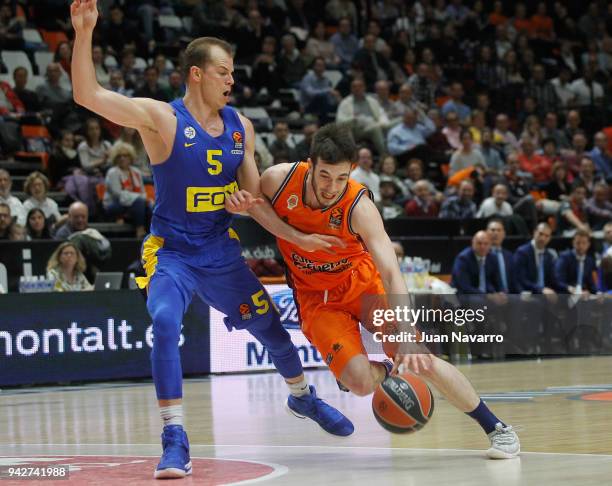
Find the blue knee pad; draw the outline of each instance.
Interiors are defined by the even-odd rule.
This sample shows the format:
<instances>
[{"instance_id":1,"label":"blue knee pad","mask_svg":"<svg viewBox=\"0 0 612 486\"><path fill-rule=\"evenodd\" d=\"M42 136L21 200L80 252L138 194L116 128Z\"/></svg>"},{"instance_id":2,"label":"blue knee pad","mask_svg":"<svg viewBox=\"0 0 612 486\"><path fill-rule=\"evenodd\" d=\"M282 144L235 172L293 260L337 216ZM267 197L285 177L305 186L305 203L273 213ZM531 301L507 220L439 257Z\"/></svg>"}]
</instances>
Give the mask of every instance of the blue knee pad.
<instances>
[{"instance_id":1,"label":"blue knee pad","mask_svg":"<svg viewBox=\"0 0 612 486\"><path fill-rule=\"evenodd\" d=\"M148 305L149 311L153 321L153 345L151 356L152 372L158 399L176 399L182 397L182 370L178 342L179 342L182 313L177 311L170 301L153 302L149 298Z\"/></svg>"},{"instance_id":2,"label":"blue knee pad","mask_svg":"<svg viewBox=\"0 0 612 486\"><path fill-rule=\"evenodd\" d=\"M299 376L303 373L302 365L297 350L291 340L289 333L281 324L279 313L272 311L263 317L258 319L247 327L248 332L252 335L262 344L266 347L275 366L279 373L285 378L293 378Z\"/></svg>"}]
</instances>

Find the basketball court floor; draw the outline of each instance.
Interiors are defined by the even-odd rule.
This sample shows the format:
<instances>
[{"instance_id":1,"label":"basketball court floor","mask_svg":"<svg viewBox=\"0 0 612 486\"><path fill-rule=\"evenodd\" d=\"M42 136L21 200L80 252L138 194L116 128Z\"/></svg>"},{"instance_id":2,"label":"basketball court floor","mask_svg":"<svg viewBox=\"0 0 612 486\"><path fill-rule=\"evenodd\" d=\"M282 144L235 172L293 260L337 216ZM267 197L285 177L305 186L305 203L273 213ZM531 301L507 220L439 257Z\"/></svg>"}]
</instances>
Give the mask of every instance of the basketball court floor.
<instances>
[{"instance_id":1,"label":"basketball court floor","mask_svg":"<svg viewBox=\"0 0 612 486\"><path fill-rule=\"evenodd\" d=\"M343 411L354 423L357 431L345 440L325 434L312 422L289 416L283 408L287 392L282 379L274 374L214 376L210 378L187 380L184 387L186 427L190 437L194 476L170 482L177 485L263 484L276 485L405 485L555 485L559 484L602 485L612 482L612 356L465 365L460 367L499 417L520 428L522 451L520 458L503 461L487 460L483 454L489 442L475 422L454 409L436 393L435 411L429 425L412 435L393 435L380 428L371 413L371 397L360 398L339 391L330 373L326 369L307 372L320 395ZM20 480L0 479L0 486L35 484L79 485L160 484L151 477L160 453L160 423L152 383L108 384L76 387L3 390L0 394L0 472L12 467L70 465L70 480Z\"/></svg>"}]
</instances>

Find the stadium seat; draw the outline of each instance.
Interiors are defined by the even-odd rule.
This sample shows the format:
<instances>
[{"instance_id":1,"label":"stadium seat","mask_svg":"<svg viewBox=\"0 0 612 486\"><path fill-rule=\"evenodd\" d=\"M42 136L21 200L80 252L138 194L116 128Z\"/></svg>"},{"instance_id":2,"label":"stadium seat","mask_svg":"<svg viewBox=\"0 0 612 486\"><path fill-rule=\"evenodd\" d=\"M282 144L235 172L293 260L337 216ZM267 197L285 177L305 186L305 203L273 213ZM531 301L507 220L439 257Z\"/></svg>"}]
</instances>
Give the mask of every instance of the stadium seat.
<instances>
[{"instance_id":1,"label":"stadium seat","mask_svg":"<svg viewBox=\"0 0 612 486\"><path fill-rule=\"evenodd\" d=\"M36 51L34 55L35 62L37 66L39 75L43 76L46 72L46 69L49 64L53 62L54 56L53 52L40 51Z\"/></svg>"},{"instance_id":2,"label":"stadium seat","mask_svg":"<svg viewBox=\"0 0 612 486\"><path fill-rule=\"evenodd\" d=\"M7 271L6 266L2 263L0 263L0 293L4 293L8 292L8 284Z\"/></svg>"},{"instance_id":3,"label":"stadium seat","mask_svg":"<svg viewBox=\"0 0 612 486\"><path fill-rule=\"evenodd\" d=\"M28 81L26 87L28 89L34 91L38 88L37 87L45 83L45 77L41 75L34 75L30 77L29 76Z\"/></svg>"},{"instance_id":4,"label":"stadium seat","mask_svg":"<svg viewBox=\"0 0 612 486\"><path fill-rule=\"evenodd\" d=\"M55 52L58 45L62 42L68 42L68 39L65 33L61 31L48 31L41 28L40 32L44 41L48 45L50 52Z\"/></svg>"},{"instance_id":5,"label":"stadium seat","mask_svg":"<svg viewBox=\"0 0 612 486\"><path fill-rule=\"evenodd\" d=\"M181 30L183 26L180 18L174 15L159 15L158 19L160 27L165 28L169 28Z\"/></svg>"},{"instance_id":6,"label":"stadium seat","mask_svg":"<svg viewBox=\"0 0 612 486\"><path fill-rule=\"evenodd\" d=\"M244 116L248 118L259 126L265 128L272 129L272 122L269 115L265 109L261 107L245 107L241 109Z\"/></svg>"},{"instance_id":7,"label":"stadium seat","mask_svg":"<svg viewBox=\"0 0 612 486\"><path fill-rule=\"evenodd\" d=\"M23 30L23 37L26 42L33 44L43 45L44 41L37 29L30 28L26 28L24 29Z\"/></svg>"},{"instance_id":8,"label":"stadium seat","mask_svg":"<svg viewBox=\"0 0 612 486\"><path fill-rule=\"evenodd\" d=\"M190 16L184 16L186 17L182 17L182 23L184 28L186 32L191 33L193 25L193 18Z\"/></svg>"},{"instance_id":9,"label":"stadium seat","mask_svg":"<svg viewBox=\"0 0 612 486\"><path fill-rule=\"evenodd\" d=\"M336 70L327 70L323 73L326 78L330 80L331 84L334 89L342 79L342 74L340 71Z\"/></svg>"},{"instance_id":10,"label":"stadium seat","mask_svg":"<svg viewBox=\"0 0 612 486\"><path fill-rule=\"evenodd\" d=\"M136 70L140 70L144 71L147 67L147 63L145 59L140 57L136 57L135 60L134 67Z\"/></svg>"},{"instance_id":11,"label":"stadium seat","mask_svg":"<svg viewBox=\"0 0 612 486\"><path fill-rule=\"evenodd\" d=\"M24 67L28 71L28 75L30 76L34 75L32 66L29 59L26 54L22 51L15 51L3 50L1 54L2 60L7 69L8 73L12 74L15 68L20 67Z\"/></svg>"}]
</instances>

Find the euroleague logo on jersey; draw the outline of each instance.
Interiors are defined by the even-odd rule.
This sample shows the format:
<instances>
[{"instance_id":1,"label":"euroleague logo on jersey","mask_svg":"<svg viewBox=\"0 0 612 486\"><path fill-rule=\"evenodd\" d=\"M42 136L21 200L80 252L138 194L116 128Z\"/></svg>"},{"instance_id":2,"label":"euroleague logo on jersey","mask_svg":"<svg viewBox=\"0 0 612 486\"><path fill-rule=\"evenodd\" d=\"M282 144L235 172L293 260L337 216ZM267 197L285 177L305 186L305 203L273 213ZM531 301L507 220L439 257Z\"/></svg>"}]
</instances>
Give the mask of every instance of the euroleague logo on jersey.
<instances>
[{"instance_id":1,"label":"euroleague logo on jersey","mask_svg":"<svg viewBox=\"0 0 612 486\"><path fill-rule=\"evenodd\" d=\"M243 138L242 133L238 131L234 131L232 134L232 138L234 143L234 149L230 151L232 154L237 155L243 155Z\"/></svg>"}]
</instances>

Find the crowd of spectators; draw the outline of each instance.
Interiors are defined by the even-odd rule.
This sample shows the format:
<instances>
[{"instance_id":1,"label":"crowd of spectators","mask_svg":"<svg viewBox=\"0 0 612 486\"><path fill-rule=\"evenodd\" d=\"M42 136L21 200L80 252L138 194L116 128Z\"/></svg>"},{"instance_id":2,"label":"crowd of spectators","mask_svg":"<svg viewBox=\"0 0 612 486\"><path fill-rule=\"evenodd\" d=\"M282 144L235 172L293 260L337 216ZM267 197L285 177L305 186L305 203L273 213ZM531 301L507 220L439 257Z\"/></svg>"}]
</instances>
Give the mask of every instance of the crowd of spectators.
<instances>
[{"instance_id":1,"label":"crowd of spectators","mask_svg":"<svg viewBox=\"0 0 612 486\"><path fill-rule=\"evenodd\" d=\"M184 48L191 38L206 35L222 36L235 46L235 82L231 103L238 108L265 108L260 118L253 118L257 131L256 158L262 170L273 164L307 159L309 141L319 125L333 120L349 123L360 148L353 177L369 187L384 219L408 217L464 219L502 217L516 233L529 236L542 221L557 235L598 234L612 218L609 184L612 180L612 21L612 6L605 2L533 2L446 0L143 0L137 1L99 0L100 18L94 34L93 59L97 78L103 86L128 96L143 96L169 101L184 94L184 81L180 66ZM7 208L15 221L0 232L30 238L64 235L70 224L47 193L61 190L86 207L90 220L131 221L139 238L146 232L151 206L145 188L151 181L151 169L138 132L97 118L73 103L71 91L71 28L67 1L37 2L2 0L0 8L0 48L26 52L32 66L1 67L7 75L0 82L0 150L3 160L15 160L21 151L32 151L37 141L19 136L21 125L43 124L49 132L45 173L34 172L25 180L23 202L11 194L10 164L0 171L0 218ZM27 28L58 32L66 38L55 45L53 61L41 68L36 61L36 51L49 49L23 35ZM45 77L34 90L27 87L33 73Z\"/></svg>"}]
</instances>

